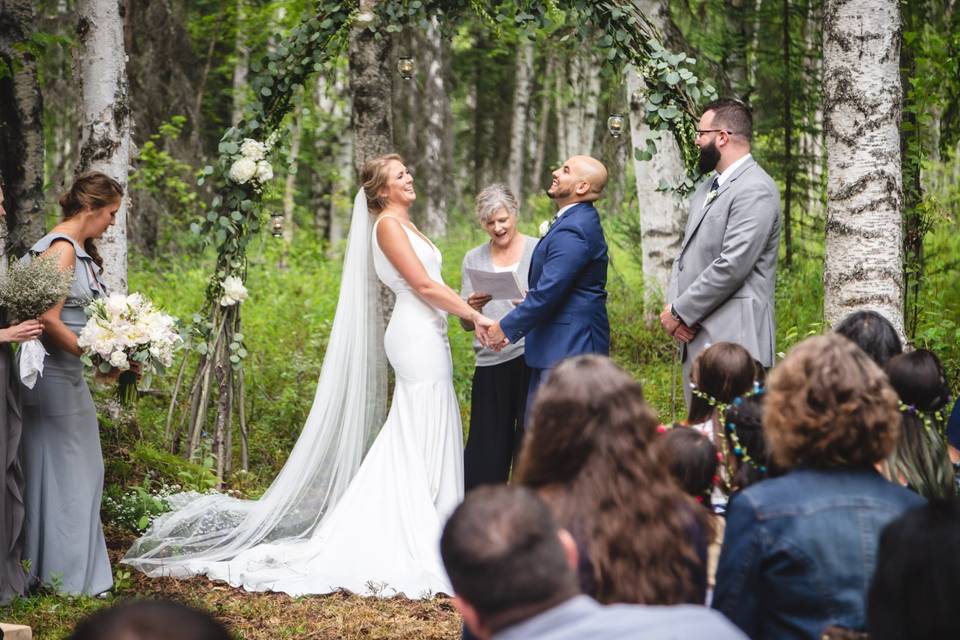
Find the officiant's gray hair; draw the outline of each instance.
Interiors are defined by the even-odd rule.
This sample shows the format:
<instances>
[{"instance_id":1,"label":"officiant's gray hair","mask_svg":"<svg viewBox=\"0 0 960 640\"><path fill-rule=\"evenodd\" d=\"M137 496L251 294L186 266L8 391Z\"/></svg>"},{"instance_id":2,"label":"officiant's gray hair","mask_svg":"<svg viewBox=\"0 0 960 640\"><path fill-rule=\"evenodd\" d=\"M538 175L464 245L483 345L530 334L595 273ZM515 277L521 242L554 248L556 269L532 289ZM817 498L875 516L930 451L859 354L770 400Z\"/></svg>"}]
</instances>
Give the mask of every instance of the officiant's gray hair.
<instances>
[{"instance_id":1,"label":"officiant's gray hair","mask_svg":"<svg viewBox=\"0 0 960 640\"><path fill-rule=\"evenodd\" d=\"M519 207L517 199L511 190L503 183L494 183L483 189L476 197L476 216L480 224L484 225L501 209L505 209L512 216L517 217Z\"/></svg>"}]
</instances>

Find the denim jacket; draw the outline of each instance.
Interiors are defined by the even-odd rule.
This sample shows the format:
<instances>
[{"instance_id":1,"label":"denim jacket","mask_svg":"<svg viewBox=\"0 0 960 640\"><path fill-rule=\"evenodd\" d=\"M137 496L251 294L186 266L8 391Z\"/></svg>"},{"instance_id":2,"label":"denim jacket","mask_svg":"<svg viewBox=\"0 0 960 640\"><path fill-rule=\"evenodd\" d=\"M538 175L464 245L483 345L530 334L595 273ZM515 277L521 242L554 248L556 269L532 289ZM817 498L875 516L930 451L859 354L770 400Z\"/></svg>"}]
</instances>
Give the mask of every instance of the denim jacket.
<instances>
[{"instance_id":1,"label":"denim jacket","mask_svg":"<svg viewBox=\"0 0 960 640\"><path fill-rule=\"evenodd\" d=\"M885 479L873 469L821 469L799 468L784 476L755 484L733 497L728 506L726 529L718 569L712 606L722 612L752 638L817 640L824 628L832 624L856 630L865 628L865 601L876 563L877 546L882 529L905 510L925 503L922 497Z\"/></svg>"}]
</instances>

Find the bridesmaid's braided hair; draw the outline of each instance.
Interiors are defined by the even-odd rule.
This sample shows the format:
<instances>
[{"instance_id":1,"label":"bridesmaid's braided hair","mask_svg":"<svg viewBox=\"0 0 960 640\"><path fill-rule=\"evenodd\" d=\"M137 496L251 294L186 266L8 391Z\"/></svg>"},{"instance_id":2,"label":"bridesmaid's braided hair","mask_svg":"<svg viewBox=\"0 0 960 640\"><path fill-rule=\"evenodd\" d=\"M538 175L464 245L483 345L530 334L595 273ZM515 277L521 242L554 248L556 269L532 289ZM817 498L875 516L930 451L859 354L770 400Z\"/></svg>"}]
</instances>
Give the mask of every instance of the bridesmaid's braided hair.
<instances>
[{"instance_id":1,"label":"bridesmaid's braided hair","mask_svg":"<svg viewBox=\"0 0 960 640\"><path fill-rule=\"evenodd\" d=\"M64 219L68 219L78 214L86 208L93 210L108 206L118 201L123 196L124 190L122 186L118 181L99 171L91 171L80 175L75 179L69 190L60 197L59 204L63 212ZM84 242L84 249L99 267L103 267L103 261L94 241L91 237Z\"/></svg>"},{"instance_id":2,"label":"bridesmaid's braided hair","mask_svg":"<svg viewBox=\"0 0 960 640\"><path fill-rule=\"evenodd\" d=\"M361 170L360 179L367 201L369 211L373 214L378 214L386 207L387 199L379 195L379 191L385 186L389 178L388 166L391 161L397 161L403 163L402 157L398 154L386 154L367 160Z\"/></svg>"}]
</instances>

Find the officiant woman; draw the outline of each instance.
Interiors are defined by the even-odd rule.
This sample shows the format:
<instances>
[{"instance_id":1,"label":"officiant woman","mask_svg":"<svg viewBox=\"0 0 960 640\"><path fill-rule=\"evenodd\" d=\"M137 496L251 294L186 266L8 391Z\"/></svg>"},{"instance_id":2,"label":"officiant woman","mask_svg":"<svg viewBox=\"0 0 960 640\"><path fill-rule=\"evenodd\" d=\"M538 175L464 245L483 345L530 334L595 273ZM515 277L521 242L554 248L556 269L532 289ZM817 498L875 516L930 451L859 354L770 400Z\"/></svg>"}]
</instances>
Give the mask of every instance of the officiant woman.
<instances>
[{"instance_id":1,"label":"officiant woman","mask_svg":"<svg viewBox=\"0 0 960 640\"><path fill-rule=\"evenodd\" d=\"M464 455L465 487L467 491L479 485L506 482L522 435L522 421L530 372L524 360L524 340L509 344L499 352L482 346L475 336L473 344L476 355L476 367L473 375L470 427ZM490 240L468 252L463 260L461 294L471 306L493 320L499 320L515 307L514 300L493 300L484 291L475 291L466 272L468 268L494 272L514 271L521 282L526 283L531 257L538 240L517 232L518 203L514 194L503 184L492 184L478 194L476 200L476 216L480 226L490 235ZM474 331L474 324L460 319L465 330Z\"/></svg>"}]
</instances>

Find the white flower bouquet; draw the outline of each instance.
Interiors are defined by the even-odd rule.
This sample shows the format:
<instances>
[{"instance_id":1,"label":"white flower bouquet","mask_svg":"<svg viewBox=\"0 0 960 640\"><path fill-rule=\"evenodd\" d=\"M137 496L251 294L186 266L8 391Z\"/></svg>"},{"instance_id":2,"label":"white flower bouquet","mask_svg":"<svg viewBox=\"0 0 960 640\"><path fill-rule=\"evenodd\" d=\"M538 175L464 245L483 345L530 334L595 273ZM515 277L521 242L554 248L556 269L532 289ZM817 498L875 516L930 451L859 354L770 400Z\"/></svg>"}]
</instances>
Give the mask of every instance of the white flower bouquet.
<instances>
[{"instance_id":1,"label":"white flower bouquet","mask_svg":"<svg viewBox=\"0 0 960 640\"><path fill-rule=\"evenodd\" d=\"M17 323L36 318L54 306L68 294L73 277L73 269L61 271L58 265L58 257L55 253L37 256L29 260L23 260L11 265L5 278L0 283L0 306L6 310L8 322ZM34 339L20 344L19 365L22 384L32 389L43 370L43 363L46 352L40 340Z\"/></svg>"},{"instance_id":2,"label":"white flower bouquet","mask_svg":"<svg viewBox=\"0 0 960 640\"><path fill-rule=\"evenodd\" d=\"M138 363L142 377L141 386L146 389L150 386L153 376L162 374L172 365L174 352L182 343L182 339L176 329L177 320L156 308L151 301L137 292L129 295L112 294L105 298L97 298L86 308L89 319L79 335L78 344L84 353L81 359L89 366L96 367L101 373L108 373L114 368L120 370L117 395L122 404L127 404L136 397L137 375L131 369L132 363Z\"/></svg>"},{"instance_id":3,"label":"white flower bouquet","mask_svg":"<svg viewBox=\"0 0 960 640\"><path fill-rule=\"evenodd\" d=\"M229 178L238 184L244 184L252 180L260 187L274 177L272 164L265 158L271 145L248 138L241 143L239 155L233 162L228 172Z\"/></svg>"}]
</instances>

